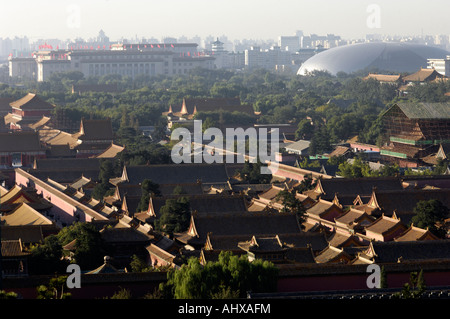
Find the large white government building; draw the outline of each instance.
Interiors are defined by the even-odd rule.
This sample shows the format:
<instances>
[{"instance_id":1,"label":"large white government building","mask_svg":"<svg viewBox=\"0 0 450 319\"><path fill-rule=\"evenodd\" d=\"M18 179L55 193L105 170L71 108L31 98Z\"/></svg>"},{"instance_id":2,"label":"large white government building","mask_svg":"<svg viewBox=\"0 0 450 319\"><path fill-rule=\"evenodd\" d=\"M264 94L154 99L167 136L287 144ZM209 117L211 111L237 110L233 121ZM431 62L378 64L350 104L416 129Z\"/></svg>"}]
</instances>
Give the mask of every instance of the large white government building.
<instances>
[{"instance_id":1,"label":"large white government building","mask_svg":"<svg viewBox=\"0 0 450 319\"><path fill-rule=\"evenodd\" d=\"M184 74L197 67L209 69L214 69L214 57L201 54L197 50L197 43L169 43L148 44L114 44L109 49L65 50L56 50L38 51L28 58L9 57L9 67L10 77L41 81L47 81L52 74L70 71L79 71L86 77L102 76L110 74L118 74L132 78L141 75L153 76L158 75L169 75Z\"/></svg>"}]
</instances>

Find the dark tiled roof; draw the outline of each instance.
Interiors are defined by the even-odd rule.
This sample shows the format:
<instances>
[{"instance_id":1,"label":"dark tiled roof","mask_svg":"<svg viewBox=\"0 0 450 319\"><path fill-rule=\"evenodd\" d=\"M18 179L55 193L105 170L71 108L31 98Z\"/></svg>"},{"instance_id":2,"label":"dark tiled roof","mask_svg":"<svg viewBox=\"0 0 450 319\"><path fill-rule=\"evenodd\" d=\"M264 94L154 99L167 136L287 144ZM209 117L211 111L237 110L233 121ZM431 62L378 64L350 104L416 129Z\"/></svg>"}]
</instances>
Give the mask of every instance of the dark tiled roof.
<instances>
[{"instance_id":1,"label":"dark tiled roof","mask_svg":"<svg viewBox=\"0 0 450 319\"><path fill-rule=\"evenodd\" d=\"M181 187L181 190L183 194L190 195L200 195L204 193L202 185L202 183L190 183L186 184L163 184L159 186L160 193L164 196L165 195L172 195L176 187Z\"/></svg>"},{"instance_id":2,"label":"dark tiled roof","mask_svg":"<svg viewBox=\"0 0 450 319\"><path fill-rule=\"evenodd\" d=\"M196 242L206 242L207 234L211 232L214 235L242 235L247 234L250 236L256 235L277 234L281 236L282 234L300 232L300 228L295 214L281 213L240 213L236 213L213 215L215 214L207 215L201 214L193 217L195 228L199 236Z\"/></svg>"},{"instance_id":3,"label":"dark tiled roof","mask_svg":"<svg viewBox=\"0 0 450 319\"><path fill-rule=\"evenodd\" d=\"M292 248L305 248L310 246L313 251L318 251L324 249L328 244L324 234L320 233L305 232L299 232L292 233L272 234L268 234L260 235L267 237L279 235L278 236L282 244L288 246ZM241 235L219 235L209 234L209 240L213 250L230 250L237 249L238 243L250 240L252 236L247 234Z\"/></svg>"},{"instance_id":4,"label":"dark tiled roof","mask_svg":"<svg viewBox=\"0 0 450 319\"><path fill-rule=\"evenodd\" d=\"M403 187L400 179L395 177L387 177L385 178L342 178L322 179L318 182L322 188L324 193L321 195L323 199L332 200L336 194L341 195L355 195L355 199L357 195L371 195L374 188L381 190L401 190ZM312 192L304 192L307 194Z\"/></svg>"},{"instance_id":5,"label":"dark tiled roof","mask_svg":"<svg viewBox=\"0 0 450 319\"><path fill-rule=\"evenodd\" d=\"M158 214L161 208L161 207L165 205L167 200L172 199L176 199L181 197L185 197L189 198L190 208L192 212L203 213L218 213L241 212L246 212L247 209L244 197L239 195L224 195L219 194L215 195L177 195L161 197L153 197L152 200L153 206L158 217L160 216Z\"/></svg>"},{"instance_id":6,"label":"dark tiled roof","mask_svg":"<svg viewBox=\"0 0 450 319\"><path fill-rule=\"evenodd\" d=\"M2 240L16 240L21 239L23 243L27 244L32 243L37 243L41 242L44 238L43 231L43 226L2 226L1 229L1 236Z\"/></svg>"},{"instance_id":7,"label":"dark tiled roof","mask_svg":"<svg viewBox=\"0 0 450 319\"><path fill-rule=\"evenodd\" d=\"M450 103L444 103L416 102L400 102L395 105L392 108L398 107L409 119L450 119Z\"/></svg>"},{"instance_id":8,"label":"dark tiled roof","mask_svg":"<svg viewBox=\"0 0 450 319\"><path fill-rule=\"evenodd\" d=\"M40 145L39 134L35 132L13 132L11 133L0 133L0 152L5 152L9 153L18 152L27 152L44 151L44 148Z\"/></svg>"},{"instance_id":9,"label":"dark tiled roof","mask_svg":"<svg viewBox=\"0 0 450 319\"><path fill-rule=\"evenodd\" d=\"M165 165L131 166L125 167L128 180L128 184L132 184L136 185L142 183L145 179L149 179L158 184L178 184L195 183L200 180L203 184L210 183L227 183L228 177L225 164L167 164Z\"/></svg>"},{"instance_id":10,"label":"dark tiled roof","mask_svg":"<svg viewBox=\"0 0 450 319\"><path fill-rule=\"evenodd\" d=\"M74 169L99 170L100 168L101 159L95 158L70 158L62 159L37 159L35 162L35 169L41 170L50 169L56 170L57 169L68 169L72 170Z\"/></svg>"},{"instance_id":11,"label":"dark tiled roof","mask_svg":"<svg viewBox=\"0 0 450 319\"><path fill-rule=\"evenodd\" d=\"M283 251L287 248L279 240L278 236L258 235L260 236L254 236L249 240L239 243L238 246L242 249L247 251L258 252L268 252Z\"/></svg>"},{"instance_id":12,"label":"dark tiled roof","mask_svg":"<svg viewBox=\"0 0 450 319\"><path fill-rule=\"evenodd\" d=\"M198 112L208 111L216 111L221 108L233 108L241 105L241 102L239 98L184 98L183 103L187 107L188 114L193 114L196 107Z\"/></svg>"},{"instance_id":13,"label":"dark tiled roof","mask_svg":"<svg viewBox=\"0 0 450 319\"><path fill-rule=\"evenodd\" d=\"M93 180L94 181L98 181L99 173L99 169L89 169L77 168L73 169L67 168L69 169L60 168L62 169L46 169L30 170L27 172L39 179L44 181L50 179L59 183L67 184L71 184L82 176Z\"/></svg>"},{"instance_id":14,"label":"dark tiled roof","mask_svg":"<svg viewBox=\"0 0 450 319\"><path fill-rule=\"evenodd\" d=\"M298 263L305 264L303 263L311 264L315 264L316 262L314 258L314 254L311 247L302 247L300 248L296 247L292 247L294 248L289 248L286 252L286 259L290 261L295 261L293 262Z\"/></svg>"},{"instance_id":15,"label":"dark tiled roof","mask_svg":"<svg viewBox=\"0 0 450 319\"><path fill-rule=\"evenodd\" d=\"M414 213L414 209L418 202L434 199L439 200L445 207L450 207L450 189L432 189L424 190L407 189L400 191L375 191L374 195L378 204L381 208L381 211L390 216L395 210L395 214L406 224L409 220Z\"/></svg>"},{"instance_id":16,"label":"dark tiled roof","mask_svg":"<svg viewBox=\"0 0 450 319\"><path fill-rule=\"evenodd\" d=\"M23 249L22 242L19 240L2 240L1 243L1 253L3 257L13 257L26 256L31 254L26 252Z\"/></svg>"},{"instance_id":17,"label":"dark tiled roof","mask_svg":"<svg viewBox=\"0 0 450 319\"><path fill-rule=\"evenodd\" d=\"M373 241L371 244L376 255L375 262L392 262L397 263L400 257L404 261L414 261L432 259L450 260L450 240L429 240L427 241L410 241L398 242L394 241L386 242Z\"/></svg>"},{"instance_id":18,"label":"dark tiled roof","mask_svg":"<svg viewBox=\"0 0 450 319\"><path fill-rule=\"evenodd\" d=\"M111 121L110 119L82 119L80 127L80 134L79 139L84 141L89 140L113 140L114 136Z\"/></svg>"},{"instance_id":19,"label":"dark tiled roof","mask_svg":"<svg viewBox=\"0 0 450 319\"><path fill-rule=\"evenodd\" d=\"M151 238L148 236L132 228L123 228L117 227L113 228L107 227L100 231L102 237L105 242L110 243L119 243L130 242L134 243L138 242L141 243L150 242Z\"/></svg>"}]
</instances>

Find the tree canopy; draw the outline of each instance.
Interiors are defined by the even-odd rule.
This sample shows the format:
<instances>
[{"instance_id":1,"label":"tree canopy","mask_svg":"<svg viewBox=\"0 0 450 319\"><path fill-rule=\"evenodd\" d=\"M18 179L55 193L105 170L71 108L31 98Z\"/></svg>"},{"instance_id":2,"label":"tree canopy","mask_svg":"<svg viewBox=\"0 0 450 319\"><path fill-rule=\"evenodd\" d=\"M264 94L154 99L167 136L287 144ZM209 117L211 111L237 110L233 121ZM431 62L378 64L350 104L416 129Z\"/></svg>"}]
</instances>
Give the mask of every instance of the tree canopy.
<instances>
[{"instance_id":1,"label":"tree canopy","mask_svg":"<svg viewBox=\"0 0 450 319\"><path fill-rule=\"evenodd\" d=\"M191 258L180 269L168 271L167 282L160 285L160 288L165 298L186 299L209 299L217 297L232 296L245 297L247 292L271 292L275 291L278 277L278 269L270 262L257 259L251 263L245 255L239 256L233 255L231 252L221 251L217 262L208 261L203 267L197 258Z\"/></svg>"}]
</instances>

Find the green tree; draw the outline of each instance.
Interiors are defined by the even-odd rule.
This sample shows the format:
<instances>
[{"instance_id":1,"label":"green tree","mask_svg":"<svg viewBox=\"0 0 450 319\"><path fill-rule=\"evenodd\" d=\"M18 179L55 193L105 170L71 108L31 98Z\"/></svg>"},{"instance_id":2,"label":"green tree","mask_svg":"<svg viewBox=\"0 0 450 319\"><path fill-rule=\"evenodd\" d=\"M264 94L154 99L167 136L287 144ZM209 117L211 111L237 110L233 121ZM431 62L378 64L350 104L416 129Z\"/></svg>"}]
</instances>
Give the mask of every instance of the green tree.
<instances>
[{"instance_id":1,"label":"green tree","mask_svg":"<svg viewBox=\"0 0 450 319\"><path fill-rule=\"evenodd\" d=\"M136 255L133 255L131 260L130 265L132 272L146 272L151 270L152 268L146 263Z\"/></svg>"},{"instance_id":2,"label":"green tree","mask_svg":"<svg viewBox=\"0 0 450 319\"><path fill-rule=\"evenodd\" d=\"M43 243L32 247L30 251L31 255L29 261L29 266L30 274L39 275L65 272L67 266L66 262L62 260L63 253L62 246L59 241L57 235L50 235L44 239Z\"/></svg>"},{"instance_id":3,"label":"green tree","mask_svg":"<svg viewBox=\"0 0 450 319\"><path fill-rule=\"evenodd\" d=\"M394 294L394 297L401 299L417 299L421 297L425 291L426 290L426 286L423 273L423 270L420 270L420 272L411 272L410 275L410 279L409 283L405 283L402 289L399 293Z\"/></svg>"},{"instance_id":4,"label":"green tree","mask_svg":"<svg viewBox=\"0 0 450 319\"><path fill-rule=\"evenodd\" d=\"M112 160L107 159L103 159L100 161L99 182L94 188L91 196L98 200L103 200L104 197L112 192L112 186L110 182L110 179L118 175L118 169L115 164L116 163Z\"/></svg>"},{"instance_id":5,"label":"green tree","mask_svg":"<svg viewBox=\"0 0 450 319\"><path fill-rule=\"evenodd\" d=\"M76 239L74 255L73 256L73 262L79 265L82 270L90 270L95 268L102 264L105 256L108 250L99 232L92 223L78 222L70 226L63 228L57 235L60 243L63 246L71 242Z\"/></svg>"},{"instance_id":6,"label":"green tree","mask_svg":"<svg viewBox=\"0 0 450 319\"><path fill-rule=\"evenodd\" d=\"M238 174L241 180L244 182L252 184L265 184L269 183L272 179L272 175L270 174L262 174L261 172L262 164L259 160L255 163L250 163L249 161L245 161L244 165L242 169L238 171Z\"/></svg>"},{"instance_id":7,"label":"green tree","mask_svg":"<svg viewBox=\"0 0 450 319\"><path fill-rule=\"evenodd\" d=\"M224 251L220 253L218 260L214 262L209 261L203 267L197 258L192 257L179 269L173 269L168 272L167 277L167 282L160 284L160 291L165 298L186 299L204 299L217 298L244 297L248 291L259 292L270 292L275 291L278 277L278 270L272 263L258 259L250 263L246 255L240 257Z\"/></svg>"},{"instance_id":8,"label":"green tree","mask_svg":"<svg viewBox=\"0 0 450 319\"><path fill-rule=\"evenodd\" d=\"M306 219L306 211L301 201L296 196L297 193L296 188L290 191L286 189L279 192L275 198L277 201L281 201L283 207L282 212L289 212L295 214L301 228L305 228L303 224Z\"/></svg>"},{"instance_id":9,"label":"green tree","mask_svg":"<svg viewBox=\"0 0 450 319\"><path fill-rule=\"evenodd\" d=\"M305 140L309 140L312 138L314 131L314 127L309 119L303 119L298 123L296 133L295 131L295 136L297 140L301 139Z\"/></svg>"},{"instance_id":10,"label":"green tree","mask_svg":"<svg viewBox=\"0 0 450 319\"><path fill-rule=\"evenodd\" d=\"M322 154L330 150L331 147L330 136L329 132L326 126L327 125L320 125L315 131L313 137L312 137L309 149L309 154L312 155Z\"/></svg>"},{"instance_id":11,"label":"green tree","mask_svg":"<svg viewBox=\"0 0 450 319\"><path fill-rule=\"evenodd\" d=\"M368 164L359 157L356 157L353 162L354 163L350 163L346 161L338 165L338 174L343 177L348 178L356 178L369 177L374 176L375 173L373 173Z\"/></svg>"},{"instance_id":12,"label":"green tree","mask_svg":"<svg viewBox=\"0 0 450 319\"><path fill-rule=\"evenodd\" d=\"M149 203L151 195L153 194L157 196L161 195L160 194L159 185L155 183L148 179L146 179L142 182L141 187L142 195L136 212L146 211L148 208Z\"/></svg>"},{"instance_id":13,"label":"green tree","mask_svg":"<svg viewBox=\"0 0 450 319\"><path fill-rule=\"evenodd\" d=\"M5 300L16 299L18 298L18 294L14 292L7 292L3 290L0 290L0 300Z\"/></svg>"},{"instance_id":14,"label":"green tree","mask_svg":"<svg viewBox=\"0 0 450 319\"><path fill-rule=\"evenodd\" d=\"M160 217L156 220L155 225L156 230L163 232L170 235L174 233L185 231L188 227L190 222L190 217L191 215L189 197L184 196L176 199L168 199L165 204L160 210Z\"/></svg>"},{"instance_id":15,"label":"green tree","mask_svg":"<svg viewBox=\"0 0 450 319\"><path fill-rule=\"evenodd\" d=\"M313 179L311 174L304 176L304 178L300 183L300 184L293 188L298 193L302 194L304 192L315 188L318 182Z\"/></svg>"},{"instance_id":16,"label":"green tree","mask_svg":"<svg viewBox=\"0 0 450 319\"><path fill-rule=\"evenodd\" d=\"M37 287L37 299L71 299L71 293L65 291L67 276L59 276L50 279L48 285L41 285Z\"/></svg>"},{"instance_id":17,"label":"green tree","mask_svg":"<svg viewBox=\"0 0 450 319\"><path fill-rule=\"evenodd\" d=\"M113 294L110 299L121 299L123 300L128 299L132 299L132 294L130 290L128 289L123 288Z\"/></svg>"},{"instance_id":18,"label":"green tree","mask_svg":"<svg viewBox=\"0 0 450 319\"><path fill-rule=\"evenodd\" d=\"M435 199L419 201L414 209L415 214L411 219L411 223L418 227L425 229L427 228L433 233L437 236L443 238L447 232L444 228L444 222L446 218L448 218L449 213L449 209L440 201Z\"/></svg>"}]
</instances>

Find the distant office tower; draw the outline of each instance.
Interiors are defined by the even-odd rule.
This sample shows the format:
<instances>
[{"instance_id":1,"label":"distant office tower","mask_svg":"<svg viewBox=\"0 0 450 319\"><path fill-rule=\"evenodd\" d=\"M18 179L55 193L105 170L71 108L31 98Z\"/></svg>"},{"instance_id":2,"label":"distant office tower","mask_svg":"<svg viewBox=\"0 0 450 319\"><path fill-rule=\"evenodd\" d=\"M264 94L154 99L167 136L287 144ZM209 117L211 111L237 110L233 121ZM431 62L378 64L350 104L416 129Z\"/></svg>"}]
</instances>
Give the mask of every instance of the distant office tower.
<instances>
[{"instance_id":1,"label":"distant office tower","mask_svg":"<svg viewBox=\"0 0 450 319\"><path fill-rule=\"evenodd\" d=\"M291 67L293 58L291 53L287 51L282 51L279 46L274 46L267 50L263 50L259 47L252 47L245 51L245 67L249 69L253 69L260 68L272 70L279 70L284 69L287 67Z\"/></svg>"},{"instance_id":2,"label":"distant office tower","mask_svg":"<svg viewBox=\"0 0 450 319\"><path fill-rule=\"evenodd\" d=\"M279 46L281 50L289 51L290 52L297 52L300 48L300 37L296 35L294 36L280 36L278 40L278 46Z\"/></svg>"},{"instance_id":3,"label":"distant office tower","mask_svg":"<svg viewBox=\"0 0 450 319\"><path fill-rule=\"evenodd\" d=\"M427 68L430 69L434 69L439 73L445 76L450 76L450 56L445 57L447 58L441 59L427 59Z\"/></svg>"},{"instance_id":4,"label":"distant office tower","mask_svg":"<svg viewBox=\"0 0 450 319\"><path fill-rule=\"evenodd\" d=\"M9 63L9 76L12 77L21 79L26 80L35 80L37 75L37 64L35 58L30 57L28 58L10 58Z\"/></svg>"}]
</instances>

